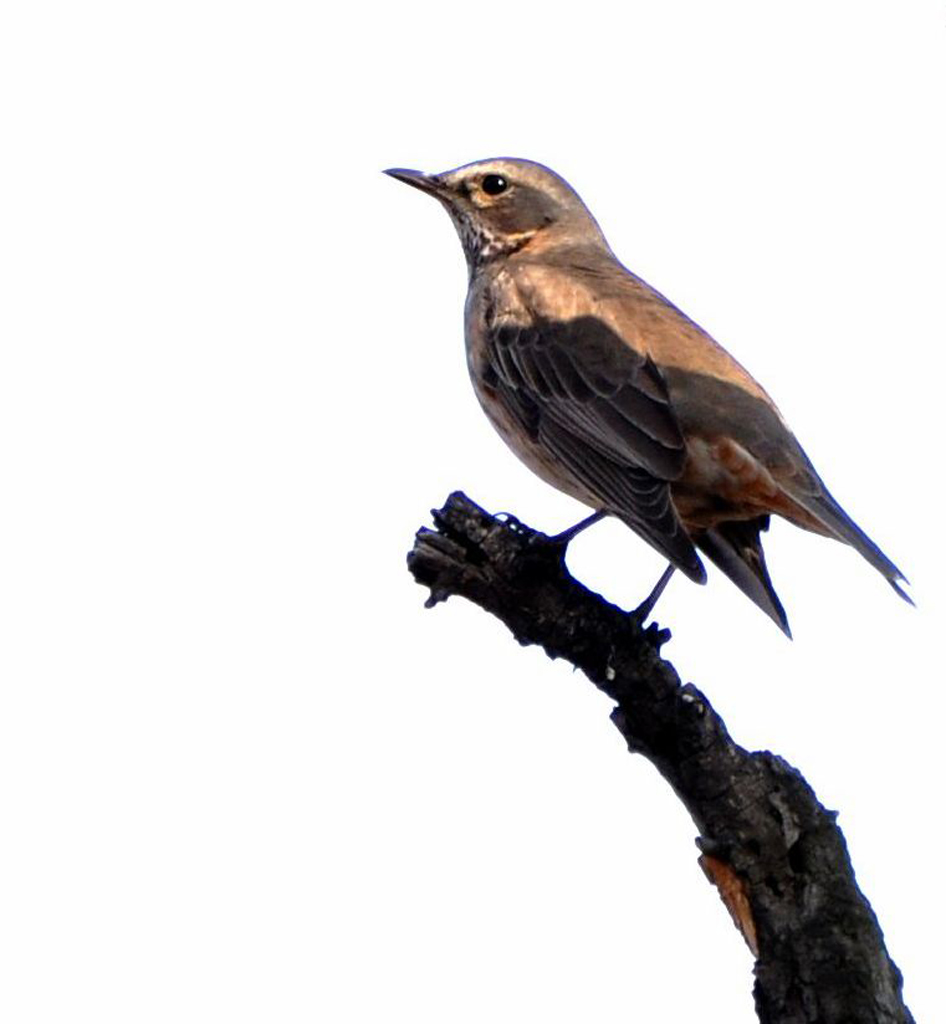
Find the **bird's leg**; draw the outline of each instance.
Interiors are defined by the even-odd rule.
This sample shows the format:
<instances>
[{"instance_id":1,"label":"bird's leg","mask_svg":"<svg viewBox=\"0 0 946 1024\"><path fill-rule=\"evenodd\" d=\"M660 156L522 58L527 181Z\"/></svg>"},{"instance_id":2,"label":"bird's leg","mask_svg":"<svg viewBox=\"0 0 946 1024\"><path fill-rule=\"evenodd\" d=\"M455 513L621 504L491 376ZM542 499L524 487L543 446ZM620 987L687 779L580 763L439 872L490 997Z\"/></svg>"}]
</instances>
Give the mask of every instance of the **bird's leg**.
<instances>
[{"instance_id":1,"label":"bird's leg","mask_svg":"<svg viewBox=\"0 0 946 1024\"><path fill-rule=\"evenodd\" d=\"M566 547L574 538L580 532L604 518L608 514L603 510L599 510L562 532L548 539L553 543Z\"/></svg>"},{"instance_id":2,"label":"bird's leg","mask_svg":"<svg viewBox=\"0 0 946 1024\"><path fill-rule=\"evenodd\" d=\"M649 595L632 613L633 617L643 624L652 612L655 605L662 594L675 570L673 563L670 563L661 576Z\"/></svg>"}]
</instances>

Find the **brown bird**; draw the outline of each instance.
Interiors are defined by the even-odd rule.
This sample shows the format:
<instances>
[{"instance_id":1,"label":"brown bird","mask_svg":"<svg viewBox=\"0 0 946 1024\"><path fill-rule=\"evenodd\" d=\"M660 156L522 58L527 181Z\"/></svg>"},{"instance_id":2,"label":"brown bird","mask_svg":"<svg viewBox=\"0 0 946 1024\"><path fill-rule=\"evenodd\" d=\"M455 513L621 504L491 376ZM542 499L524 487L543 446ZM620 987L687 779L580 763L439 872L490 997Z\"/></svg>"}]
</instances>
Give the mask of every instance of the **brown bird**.
<instances>
[{"instance_id":1,"label":"brown bird","mask_svg":"<svg viewBox=\"0 0 946 1024\"><path fill-rule=\"evenodd\" d=\"M747 371L702 329L616 259L592 215L568 182L544 166L521 159L490 159L438 174L391 168L386 173L439 199L459 232L470 273L465 322L468 365L476 393L490 421L518 457L547 482L597 511L563 538L607 514L616 516L669 560L669 568L641 609L648 614L675 567L699 584L707 579L698 548L790 636L787 618L767 572L760 536L774 513L803 528L852 545L912 605L898 583L907 579L833 499L769 396Z\"/></svg>"}]
</instances>

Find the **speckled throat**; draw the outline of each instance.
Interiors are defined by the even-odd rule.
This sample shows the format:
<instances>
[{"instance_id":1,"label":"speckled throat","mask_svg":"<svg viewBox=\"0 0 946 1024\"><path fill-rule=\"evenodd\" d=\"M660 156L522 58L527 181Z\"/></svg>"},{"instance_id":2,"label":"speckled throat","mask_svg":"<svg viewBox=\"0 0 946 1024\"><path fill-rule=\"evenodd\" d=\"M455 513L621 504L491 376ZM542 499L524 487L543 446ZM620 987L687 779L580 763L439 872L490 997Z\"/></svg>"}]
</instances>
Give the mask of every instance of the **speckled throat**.
<instances>
[{"instance_id":1,"label":"speckled throat","mask_svg":"<svg viewBox=\"0 0 946 1024\"><path fill-rule=\"evenodd\" d=\"M530 241L536 233L537 229L502 235L491 232L481 223L477 222L465 211L447 204L447 209L459 235L471 275L479 267L500 256L506 256L517 251Z\"/></svg>"}]
</instances>

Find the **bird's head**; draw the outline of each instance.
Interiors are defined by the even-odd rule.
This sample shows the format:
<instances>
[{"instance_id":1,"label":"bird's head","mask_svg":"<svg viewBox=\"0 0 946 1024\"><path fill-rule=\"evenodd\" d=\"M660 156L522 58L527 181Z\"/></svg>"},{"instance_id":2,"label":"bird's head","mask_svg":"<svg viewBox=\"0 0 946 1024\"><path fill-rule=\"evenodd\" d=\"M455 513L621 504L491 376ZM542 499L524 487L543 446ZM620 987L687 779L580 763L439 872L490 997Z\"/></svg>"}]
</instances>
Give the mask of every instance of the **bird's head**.
<instances>
[{"instance_id":1,"label":"bird's head","mask_svg":"<svg viewBox=\"0 0 946 1024\"><path fill-rule=\"evenodd\" d=\"M478 161L437 175L403 169L389 169L385 173L435 197L445 206L458 231L471 271L496 257L508 255L528 246L532 249L549 248L562 244L580 242L605 245L599 228L580 198L566 181L543 165L522 159L503 158Z\"/></svg>"}]
</instances>

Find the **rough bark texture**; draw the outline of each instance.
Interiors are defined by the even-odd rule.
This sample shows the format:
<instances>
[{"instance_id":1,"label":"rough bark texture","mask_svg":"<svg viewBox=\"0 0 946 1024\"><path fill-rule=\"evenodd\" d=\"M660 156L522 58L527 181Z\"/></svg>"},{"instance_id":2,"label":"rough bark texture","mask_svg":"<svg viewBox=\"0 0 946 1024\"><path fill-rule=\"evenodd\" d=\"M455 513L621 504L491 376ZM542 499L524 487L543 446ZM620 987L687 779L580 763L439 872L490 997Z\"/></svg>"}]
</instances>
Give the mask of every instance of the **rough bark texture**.
<instances>
[{"instance_id":1,"label":"rough bark texture","mask_svg":"<svg viewBox=\"0 0 946 1024\"><path fill-rule=\"evenodd\" d=\"M685 804L699 830L704 869L716 885L756 956L754 993L758 1015L763 1024L903 1024L914 1020L901 999L902 975L888 956L877 920L857 885L842 833L798 771L773 753L746 751L732 741L722 720L695 685L682 685L675 669L658 654L669 633L652 625L644 630L636 619L575 582L565 568L563 546L511 519L496 520L458 492L433 514L436 530L420 529L407 563L416 580L431 590L428 606L454 595L465 597L503 620L520 644L539 644L551 657L568 659L617 703L611 717L632 750L649 758Z\"/></svg>"}]
</instances>

